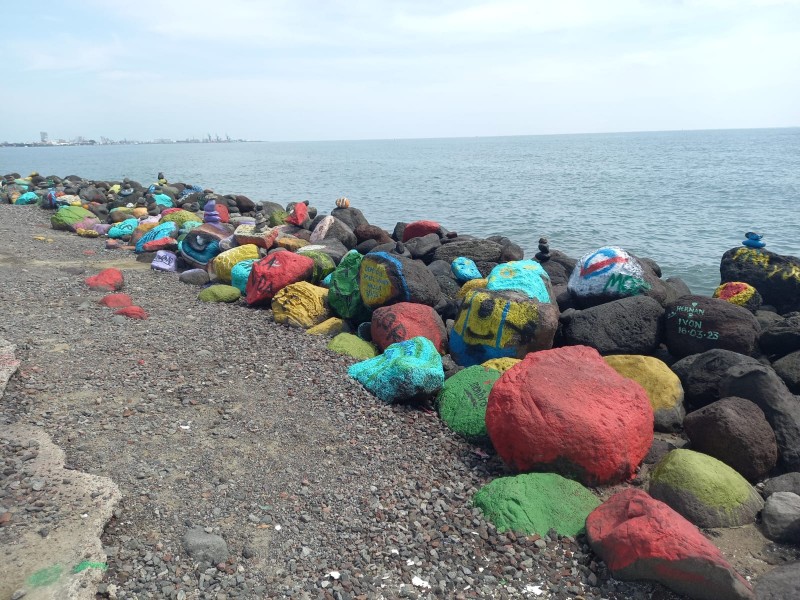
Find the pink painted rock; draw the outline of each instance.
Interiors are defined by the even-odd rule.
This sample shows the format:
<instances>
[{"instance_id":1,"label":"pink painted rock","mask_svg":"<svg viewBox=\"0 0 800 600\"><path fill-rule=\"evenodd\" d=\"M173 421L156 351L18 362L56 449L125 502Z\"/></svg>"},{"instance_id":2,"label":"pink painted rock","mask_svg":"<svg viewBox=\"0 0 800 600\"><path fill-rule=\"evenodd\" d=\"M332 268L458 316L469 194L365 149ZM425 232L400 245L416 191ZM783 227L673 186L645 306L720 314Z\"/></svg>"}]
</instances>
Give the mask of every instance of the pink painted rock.
<instances>
[{"instance_id":1,"label":"pink painted rock","mask_svg":"<svg viewBox=\"0 0 800 600\"><path fill-rule=\"evenodd\" d=\"M304 223L308 216L308 206L303 202L299 202L294 205L290 214L287 218L285 222L293 225L300 226Z\"/></svg>"},{"instance_id":2,"label":"pink painted rock","mask_svg":"<svg viewBox=\"0 0 800 600\"><path fill-rule=\"evenodd\" d=\"M587 538L593 550L604 560L615 577L622 580L645 580L656 581L677 592L699 600L751 600L755 597L751 585L735 571L716 547L692 524L668 506L638 489L628 489L613 496L593 511L586 520Z\"/></svg>"},{"instance_id":3,"label":"pink painted rock","mask_svg":"<svg viewBox=\"0 0 800 600\"><path fill-rule=\"evenodd\" d=\"M409 223L405 228L402 241L405 242L413 238L421 237L433 233L438 235L441 229L439 222L425 220Z\"/></svg>"},{"instance_id":4,"label":"pink painted rock","mask_svg":"<svg viewBox=\"0 0 800 600\"><path fill-rule=\"evenodd\" d=\"M374 311L371 322L371 332L372 340L381 351L385 350L389 345L407 340L419 336L425 337L433 343L439 353L443 355L447 350L447 336L445 327L441 318L431 306L409 302L401 302L396 304L379 308Z\"/></svg>"},{"instance_id":5,"label":"pink painted rock","mask_svg":"<svg viewBox=\"0 0 800 600\"><path fill-rule=\"evenodd\" d=\"M524 359L505 372L495 384L490 394L486 414L486 424L491 441L504 462L518 471L544 470L559 473L591 486L629 479L648 452L653 440L654 415L646 391L637 383L620 375L606 363L595 349L584 346L570 346L530 353Z\"/></svg>"},{"instance_id":6,"label":"pink painted rock","mask_svg":"<svg viewBox=\"0 0 800 600\"><path fill-rule=\"evenodd\" d=\"M99 302L100 304L109 308L124 308L133 305L133 300L128 294L120 293L114 293L104 296Z\"/></svg>"},{"instance_id":7,"label":"pink painted rock","mask_svg":"<svg viewBox=\"0 0 800 600\"><path fill-rule=\"evenodd\" d=\"M124 316L133 319L145 320L149 317L146 311L142 307L135 305L131 305L118 310L113 314Z\"/></svg>"},{"instance_id":8,"label":"pink painted rock","mask_svg":"<svg viewBox=\"0 0 800 600\"><path fill-rule=\"evenodd\" d=\"M111 291L116 291L122 288L124 281L123 273L119 269L113 268L109 268L101 271L96 275L85 278L85 282L90 288Z\"/></svg>"},{"instance_id":9,"label":"pink painted rock","mask_svg":"<svg viewBox=\"0 0 800 600\"><path fill-rule=\"evenodd\" d=\"M302 281L310 281L313 273L314 261L309 257L286 251L280 251L254 262L246 285L245 298L248 305L260 304L271 301L279 291L290 284Z\"/></svg>"}]
</instances>

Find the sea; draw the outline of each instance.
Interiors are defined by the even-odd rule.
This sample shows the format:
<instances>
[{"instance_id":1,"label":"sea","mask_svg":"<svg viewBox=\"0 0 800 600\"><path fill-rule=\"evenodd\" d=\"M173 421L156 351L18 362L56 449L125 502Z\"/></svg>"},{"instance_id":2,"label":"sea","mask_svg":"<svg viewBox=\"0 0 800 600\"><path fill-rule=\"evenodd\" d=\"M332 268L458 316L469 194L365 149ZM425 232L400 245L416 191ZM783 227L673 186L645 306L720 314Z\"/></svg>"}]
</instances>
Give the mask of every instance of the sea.
<instances>
[{"instance_id":1,"label":"sea","mask_svg":"<svg viewBox=\"0 0 800 600\"><path fill-rule=\"evenodd\" d=\"M800 255L800 128L762 129L355 141L158 144L0 148L0 171L64 176L74 174L91 179L118 180L127 177L149 185L162 171L169 180L199 185L221 194L233 193L281 203L307 200L322 213L329 213L338 197L349 197L352 206L361 209L369 221L391 231L397 221L436 220L450 231L483 237L498 234L511 238L532 258L540 237L547 237L550 247L577 258L604 245L619 246L636 255L653 258L661 267L664 277L681 277L695 293L709 295L719 283L719 260L726 250L740 245L747 231L763 234L767 249L781 254Z\"/></svg>"}]
</instances>

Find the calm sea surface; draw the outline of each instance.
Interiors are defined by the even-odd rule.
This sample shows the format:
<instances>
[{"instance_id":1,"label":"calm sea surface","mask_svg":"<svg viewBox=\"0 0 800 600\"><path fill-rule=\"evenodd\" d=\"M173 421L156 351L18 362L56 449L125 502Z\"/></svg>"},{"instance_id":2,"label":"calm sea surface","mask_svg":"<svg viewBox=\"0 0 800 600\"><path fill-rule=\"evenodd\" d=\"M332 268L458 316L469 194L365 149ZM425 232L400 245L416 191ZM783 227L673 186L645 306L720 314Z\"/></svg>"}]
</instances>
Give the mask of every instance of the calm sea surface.
<instances>
[{"instance_id":1,"label":"calm sea surface","mask_svg":"<svg viewBox=\"0 0 800 600\"><path fill-rule=\"evenodd\" d=\"M719 259L724 251L739 244L748 230L764 233L768 250L800 256L800 128L780 129L366 141L100 146L88 147L0 148L0 173L74 174L93 179L133 179L150 184L162 170L168 179L200 185L222 193L242 193L255 200L290 201L307 199L326 214L339 196L347 196L372 222L391 231L396 221L435 219L451 230L478 235L505 234L521 245L531 257L541 236L550 238L551 247L577 257L602 245L619 245L638 255L654 258L667 276L681 276L696 293L710 294L719 281Z\"/></svg>"}]
</instances>

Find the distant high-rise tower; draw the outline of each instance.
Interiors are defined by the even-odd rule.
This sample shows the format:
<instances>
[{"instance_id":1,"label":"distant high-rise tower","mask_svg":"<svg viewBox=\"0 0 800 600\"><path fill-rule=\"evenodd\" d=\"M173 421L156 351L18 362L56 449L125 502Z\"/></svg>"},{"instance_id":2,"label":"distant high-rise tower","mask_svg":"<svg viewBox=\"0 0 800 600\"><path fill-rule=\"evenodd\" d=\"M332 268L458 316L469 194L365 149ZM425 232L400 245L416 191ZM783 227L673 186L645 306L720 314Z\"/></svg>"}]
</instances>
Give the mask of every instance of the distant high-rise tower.
<instances>
[{"instance_id":1,"label":"distant high-rise tower","mask_svg":"<svg viewBox=\"0 0 800 600\"><path fill-rule=\"evenodd\" d=\"M42 143L48 143L48 138L49 140L48 134L46 131L42 131L41 133L40 131L40 138Z\"/></svg>"}]
</instances>

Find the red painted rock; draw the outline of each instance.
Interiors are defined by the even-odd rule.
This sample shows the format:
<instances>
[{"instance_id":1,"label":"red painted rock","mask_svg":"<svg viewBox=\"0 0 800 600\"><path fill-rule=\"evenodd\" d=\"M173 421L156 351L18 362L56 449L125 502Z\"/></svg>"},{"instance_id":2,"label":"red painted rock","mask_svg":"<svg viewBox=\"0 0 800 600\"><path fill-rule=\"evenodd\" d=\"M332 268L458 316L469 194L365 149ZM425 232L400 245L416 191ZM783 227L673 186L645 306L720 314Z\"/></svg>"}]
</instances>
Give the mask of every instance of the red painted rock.
<instances>
[{"instance_id":1,"label":"red painted rock","mask_svg":"<svg viewBox=\"0 0 800 600\"><path fill-rule=\"evenodd\" d=\"M287 285L301 281L310 281L313 273L314 262L311 258L287 251L280 251L254 262L247 282L245 298L248 305L260 304L271 301L276 294Z\"/></svg>"},{"instance_id":2,"label":"red painted rock","mask_svg":"<svg viewBox=\"0 0 800 600\"><path fill-rule=\"evenodd\" d=\"M141 307L135 305L131 305L120 309L120 310L115 311L115 315L121 315L130 318L135 319L144 320L148 319L148 315L146 311Z\"/></svg>"},{"instance_id":3,"label":"red painted rock","mask_svg":"<svg viewBox=\"0 0 800 600\"><path fill-rule=\"evenodd\" d=\"M300 226L304 223L308 216L308 208L306 204L302 202L297 202L293 207L290 215L285 222L293 225Z\"/></svg>"},{"instance_id":4,"label":"red painted rock","mask_svg":"<svg viewBox=\"0 0 800 600\"><path fill-rule=\"evenodd\" d=\"M133 304L133 300L128 294L118 293L113 294L109 294L102 298L99 302L102 305L111 308L122 308L134 305Z\"/></svg>"},{"instance_id":5,"label":"red painted rock","mask_svg":"<svg viewBox=\"0 0 800 600\"><path fill-rule=\"evenodd\" d=\"M218 203L215 206L217 213L219 214L220 222L225 223L229 223L230 219L230 215L229 210L227 205Z\"/></svg>"},{"instance_id":6,"label":"red painted rock","mask_svg":"<svg viewBox=\"0 0 800 600\"><path fill-rule=\"evenodd\" d=\"M171 237L166 237L158 239L143 244L143 248L144 252L157 252L161 250L174 251L178 249L178 241Z\"/></svg>"},{"instance_id":7,"label":"red painted rock","mask_svg":"<svg viewBox=\"0 0 800 600\"><path fill-rule=\"evenodd\" d=\"M124 280L122 272L118 269L114 268L109 268L101 271L96 275L86 278L85 282L90 288L111 291L116 291L122 288Z\"/></svg>"},{"instance_id":8,"label":"red painted rock","mask_svg":"<svg viewBox=\"0 0 800 600\"><path fill-rule=\"evenodd\" d=\"M441 226L438 222L426 220L422 220L409 223L405 228L402 241L405 242L413 238L421 237L433 233L438 235L441 230Z\"/></svg>"},{"instance_id":9,"label":"red painted rock","mask_svg":"<svg viewBox=\"0 0 800 600\"><path fill-rule=\"evenodd\" d=\"M613 496L590 514L586 521L587 536L592 549L604 560L615 577L622 580L648 580L658 582L673 590L698 600L752 600L754 596L751 585L735 571L716 547L692 524L664 503L657 501L641 490L628 489Z\"/></svg>"},{"instance_id":10,"label":"red painted rock","mask_svg":"<svg viewBox=\"0 0 800 600\"><path fill-rule=\"evenodd\" d=\"M440 354L446 354L447 333L441 318L432 307L416 303L402 302L396 304L379 308L374 311L371 322L371 332L372 340L381 351L385 350L389 345L419 336L425 337L432 342Z\"/></svg>"},{"instance_id":11,"label":"red painted rock","mask_svg":"<svg viewBox=\"0 0 800 600\"><path fill-rule=\"evenodd\" d=\"M595 349L584 346L570 346L530 353L521 361L505 372L494 386L489 397L486 415L487 430L494 446L505 463L519 471L543 470L560 473L592 486L629 479L649 451L653 438L654 415L646 391L637 383L620 375L604 361Z\"/></svg>"}]
</instances>

